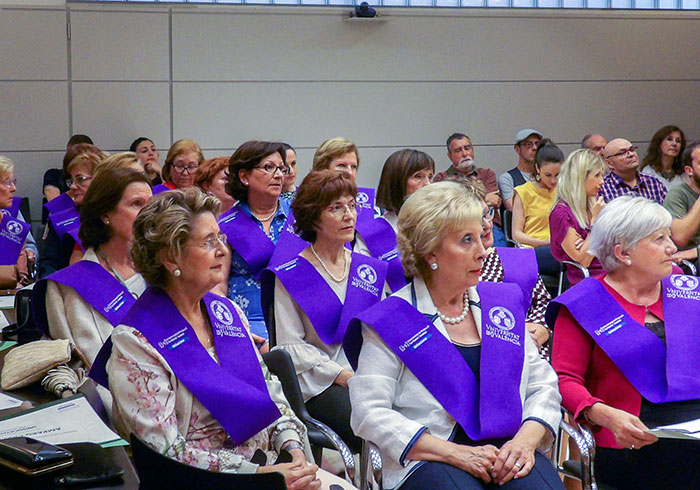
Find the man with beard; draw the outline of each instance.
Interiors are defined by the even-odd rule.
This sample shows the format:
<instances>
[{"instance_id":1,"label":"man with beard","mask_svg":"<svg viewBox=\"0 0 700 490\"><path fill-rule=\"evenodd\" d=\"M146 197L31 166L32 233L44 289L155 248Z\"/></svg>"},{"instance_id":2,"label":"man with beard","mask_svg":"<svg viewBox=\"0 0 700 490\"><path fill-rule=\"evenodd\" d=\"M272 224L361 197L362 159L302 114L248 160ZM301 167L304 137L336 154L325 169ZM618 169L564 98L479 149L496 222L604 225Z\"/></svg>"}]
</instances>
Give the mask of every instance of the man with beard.
<instances>
[{"instance_id":1,"label":"man with beard","mask_svg":"<svg viewBox=\"0 0 700 490\"><path fill-rule=\"evenodd\" d=\"M668 193L664 202L664 206L674 218L671 225L672 239L681 251L677 252L673 257L679 260L695 260L698 256L698 247L700 243L700 140L688 145L682 155L681 159L686 174L689 178L687 182L672 188Z\"/></svg>"},{"instance_id":2,"label":"man with beard","mask_svg":"<svg viewBox=\"0 0 700 490\"><path fill-rule=\"evenodd\" d=\"M453 165L446 170L436 174L433 179L433 183L448 179L453 180L475 180L481 182L486 190L485 202L494 210L494 237L496 246L506 246L505 237L502 230L500 217L498 210L502 203L498 187L498 182L494 171L487 168L479 168L475 165L474 156L474 149L470 138L462 133L454 133L447 138L447 155Z\"/></svg>"},{"instance_id":3,"label":"man with beard","mask_svg":"<svg viewBox=\"0 0 700 490\"><path fill-rule=\"evenodd\" d=\"M512 212L513 191L514 187L524 184L534 179L535 169L535 158L537 150L537 145L542 138L542 134L538 131L533 129L523 129L517 132L515 139L514 149L518 157L518 163L516 167L502 174L498 178L498 184L505 208Z\"/></svg>"}]
</instances>

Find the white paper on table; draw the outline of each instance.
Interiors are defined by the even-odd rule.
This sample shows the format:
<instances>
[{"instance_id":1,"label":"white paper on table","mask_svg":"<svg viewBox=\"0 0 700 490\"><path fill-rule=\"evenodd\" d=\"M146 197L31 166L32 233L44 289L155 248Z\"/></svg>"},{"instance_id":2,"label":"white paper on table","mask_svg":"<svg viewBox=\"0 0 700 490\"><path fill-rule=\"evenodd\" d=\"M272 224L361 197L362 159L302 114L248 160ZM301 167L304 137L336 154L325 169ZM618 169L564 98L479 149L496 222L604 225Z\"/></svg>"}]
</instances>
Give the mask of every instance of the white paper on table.
<instances>
[{"instance_id":1,"label":"white paper on table","mask_svg":"<svg viewBox=\"0 0 700 490\"><path fill-rule=\"evenodd\" d=\"M84 396L79 394L75 396L36 407L27 411L5 417L0 420L0 439L15 437L29 437L56 445L71 443L88 442L103 444L120 440L119 436L110 429L99 417L89 404Z\"/></svg>"},{"instance_id":2,"label":"white paper on table","mask_svg":"<svg viewBox=\"0 0 700 490\"><path fill-rule=\"evenodd\" d=\"M649 431L651 433L659 437L668 438L700 440L700 419L697 419L681 423L663 426L658 427Z\"/></svg>"},{"instance_id":3,"label":"white paper on table","mask_svg":"<svg viewBox=\"0 0 700 490\"><path fill-rule=\"evenodd\" d=\"M21 400L1 392L0 393L0 410L3 410L13 408L20 406L24 402Z\"/></svg>"}]
</instances>

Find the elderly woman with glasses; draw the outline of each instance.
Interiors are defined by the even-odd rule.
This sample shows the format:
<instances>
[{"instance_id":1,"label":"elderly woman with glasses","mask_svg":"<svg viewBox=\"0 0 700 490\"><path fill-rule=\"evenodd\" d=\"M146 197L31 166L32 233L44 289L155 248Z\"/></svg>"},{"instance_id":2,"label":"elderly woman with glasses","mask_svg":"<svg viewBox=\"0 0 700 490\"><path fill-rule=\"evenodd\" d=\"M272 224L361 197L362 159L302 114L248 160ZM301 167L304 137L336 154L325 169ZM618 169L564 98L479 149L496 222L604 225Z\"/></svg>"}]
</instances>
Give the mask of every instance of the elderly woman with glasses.
<instances>
[{"instance_id":1,"label":"elderly woman with glasses","mask_svg":"<svg viewBox=\"0 0 700 490\"><path fill-rule=\"evenodd\" d=\"M184 189L193 186L195 181L195 174L199 165L204 162L204 157L201 149L199 145L196 141L189 139L181 139L172 144L168 152L161 174L163 183L155 186L153 190L154 194L169 190L180 189Z\"/></svg>"},{"instance_id":2,"label":"elderly woman with glasses","mask_svg":"<svg viewBox=\"0 0 700 490\"><path fill-rule=\"evenodd\" d=\"M346 173L329 170L313 172L306 176L299 188L292 209L297 219L294 226L303 239L311 243L296 258L270 270L274 275L274 311L276 335L276 348L287 350L293 359L303 396L310 414L330 426L355 453L361 450L361 442L350 429L350 405L347 383L354 373L341 347L349 320L382 299L387 271L387 264L377 259L352 252L344 246L353 239L357 214L355 200L358 188Z\"/></svg>"},{"instance_id":3,"label":"elderly woman with glasses","mask_svg":"<svg viewBox=\"0 0 700 490\"><path fill-rule=\"evenodd\" d=\"M697 488L700 477L700 447L697 442L674 439L658 439L649 429L700 418L700 348L698 333L700 283L696 277L674 274L673 255L676 250L670 231L672 216L660 205L643 197L623 196L610 201L600 213L591 230L588 250L600 260L607 273L603 276L585 279L553 301L548 313L548 322L556 325L552 359L553 366L558 373L563 405L580 421L593 425L596 446L595 459L596 477L599 482L620 489Z\"/></svg>"},{"instance_id":4,"label":"elderly woman with glasses","mask_svg":"<svg viewBox=\"0 0 700 490\"><path fill-rule=\"evenodd\" d=\"M280 472L284 475L288 488L316 490L322 485L317 478L318 466L308 463L309 454L305 428L294 414L285 398L279 381L269 373L248 332L248 322L236 303L208 291L226 277L226 241L217 225L220 201L196 188L160 193L145 206L134 223L134 243L131 253L135 269L142 274L149 286L112 334L112 346L105 349L92 375L108 385L114 399L114 423L122 435L135 434L160 453L186 464L212 471L240 473ZM291 455L291 462L274 464L283 450Z\"/></svg>"},{"instance_id":5,"label":"elderly woman with glasses","mask_svg":"<svg viewBox=\"0 0 700 490\"><path fill-rule=\"evenodd\" d=\"M218 219L223 233L227 235L232 254L228 283L228 296L244 311L254 334L264 339L268 338L260 297L261 293L260 274L268 265L290 212L290 201L280 197L285 176L290 172L285 162L286 150L282 143L252 140L244 143L234 152L229 161L226 191L238 203Z\"/></svg>"},{"instance_id":6,"label":"elderly woman with glasses","mask_svg":"<svg viewBox=\"0 0 700 490\"><path fill-rule=\"evenodd\" d=\"M412 277L412 282L385 300L360 314L350 325L346 339L361 331L363 341L358 357L348 348L349 361L358 368L348 382L352 407L351 425L356 434L377 444L382 452L384 486L406 490L436 488L443 490L482 489L503 485L503 489L564 489L555 469L542 452L550 447L561 418L555 372L540 355L525 326L527 308L522 289L517 284L479 282L486 251L480 238L483 232L483 204L458 182L440 182L417 190L402 206L398 220L398 242L405 271Z\"/></svg>"}]
</instances>

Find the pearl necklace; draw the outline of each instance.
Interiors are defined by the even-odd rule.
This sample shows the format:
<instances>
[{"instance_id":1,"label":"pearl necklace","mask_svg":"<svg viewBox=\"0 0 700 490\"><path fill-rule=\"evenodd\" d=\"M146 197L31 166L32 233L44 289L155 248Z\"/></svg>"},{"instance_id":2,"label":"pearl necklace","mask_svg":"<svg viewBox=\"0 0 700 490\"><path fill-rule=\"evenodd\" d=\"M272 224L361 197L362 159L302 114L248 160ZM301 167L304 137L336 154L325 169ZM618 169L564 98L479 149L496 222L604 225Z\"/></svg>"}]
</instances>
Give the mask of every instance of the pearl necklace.
<instances>
[{"instance_id":1,"label":"pearl necklace","mask_svg":"<svg viewBox=\"0 0 700 490\"><path fill-rule=\"evenodd\" d=\"M278 201L272 213L268 216L264 218L261 218L256 215L251 208L251 213L261 222L266 222L270 220L274 217L278 210L279 206L279 201Z\"/></svg>"},{"instance_id":2,"label":"pearl necklace","mask_svg":"<svg viewBox=\"0 0 700 490\"><path fill-rule=\"evenodd\" d=\"M335 282L339 283L343 282L346 278L349 270L348 264L347 255L348 250L344 248L344 255L343 253L344 261L344 272L340 278L335 277L315 250L313 244L311 244L311 250L316 259L317 259L325 271Z\"/></svg>"},{"instance_id":3,"label":"pearl necklace","mask_svg":"<svg viewBox=\"0 0 700 490\"><path fill-rule=\"evenodd\" d=\"M461 315L454 317L448 317L442 313L436 308L438 314L440 318L444 323L451 324L457 324L463 321L467 315L469 311L468 290L464 294L463 300L464 302L464 306Z\"/></svg>"}]
</instances>

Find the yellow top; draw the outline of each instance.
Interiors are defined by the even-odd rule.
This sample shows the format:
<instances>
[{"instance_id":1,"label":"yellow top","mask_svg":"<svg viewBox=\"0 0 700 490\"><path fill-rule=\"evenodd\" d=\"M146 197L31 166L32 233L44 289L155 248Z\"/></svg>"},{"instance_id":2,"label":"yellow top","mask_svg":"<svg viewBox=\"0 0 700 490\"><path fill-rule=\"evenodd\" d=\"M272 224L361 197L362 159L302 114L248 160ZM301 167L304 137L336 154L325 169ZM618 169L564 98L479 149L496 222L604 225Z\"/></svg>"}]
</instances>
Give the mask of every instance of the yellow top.
<instances>
[{"instance_id":1,"label":"yellow top","mask_svg":"<svg viewBox=\"0 0 700 490\"><path fill-rule=\"evenodd\" d=\"M520 195L523 204L524 214L524 225L523 232L527 235L535 239L542 240L550 239L549 216L555 200L556 189L549 190L543 187L538 186L535 182L528 182L515 188L514 192ZM523 244L524 247L531 248L530 246Z\"/></svg>"}]
</instances>

